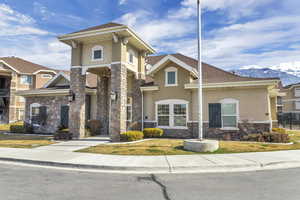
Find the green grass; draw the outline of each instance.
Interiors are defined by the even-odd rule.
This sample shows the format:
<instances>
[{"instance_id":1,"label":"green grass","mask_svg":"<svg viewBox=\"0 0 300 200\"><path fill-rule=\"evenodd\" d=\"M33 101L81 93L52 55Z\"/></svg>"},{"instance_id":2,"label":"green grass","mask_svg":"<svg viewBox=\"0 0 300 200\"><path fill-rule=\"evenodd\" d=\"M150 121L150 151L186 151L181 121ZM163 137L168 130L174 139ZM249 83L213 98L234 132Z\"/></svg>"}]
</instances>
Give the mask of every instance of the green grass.
<instances>
[{"instance_id":1,"label":"green grass","mask_svg":"<svg viewBox=\"0 0 300 200\"><path fill-rule=\"evenodd\" d=\"M154 139L131 144L112 144L100 145L80 150L77 152L82 152L104 154L127 155L185 155L200 154L193 152L187 151L183 149L183 140L175 139ZM272 151L289 150L293 150L300 149L300 142L298 142L300 139L300 131L293 131L289 132L291 141L295 143L290 145L286 144L271 144L250 142L228 141L220 141L220 147L217 151L208 154L240 153L247 152L261 152Z\"/></svg>"},{"instance_id":2,"label":"green grass","mask_svg":"<svg viewBox=\"0 0 300 200\"><path fill-rule=\"evenodd\" d=\"M52 141L52 137L46 136L34 136L19 134L14 134L8 135L4 134L0 134L0 147L20 148L31 148L48 145L56 143Z\"/></svg>"}]
</instances>

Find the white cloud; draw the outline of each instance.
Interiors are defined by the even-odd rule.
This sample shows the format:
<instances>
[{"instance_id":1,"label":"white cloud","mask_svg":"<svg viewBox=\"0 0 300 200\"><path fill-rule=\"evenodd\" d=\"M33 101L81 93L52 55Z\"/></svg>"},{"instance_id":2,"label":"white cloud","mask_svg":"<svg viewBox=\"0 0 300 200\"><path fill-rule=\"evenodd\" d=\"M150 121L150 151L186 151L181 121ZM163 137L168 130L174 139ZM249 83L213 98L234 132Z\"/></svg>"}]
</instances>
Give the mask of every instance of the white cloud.
<instances>
[{"instance_id":1,"label":"white cloud","mask_svg":"<svg viewBox=\"0 0 300 200\"><path fill-rule=\"evenodd\" d=\"M119 0L119 5L123 5L127 3L127 0Z\"/></svg>"},{"instance_id":2,"label":"white cloud","mask_svg":"<svg viewBox=\"0 0 300 200\"><path fill-rule=\"evenodd\" d=\"M50 34L49 32L35 27L35 20L29 16L20 13L11 9L8 5L4 4L0 4L0 36L8 36L27 35L31 34L36 35L46 35Z\"/></svg>"}]
</instances>

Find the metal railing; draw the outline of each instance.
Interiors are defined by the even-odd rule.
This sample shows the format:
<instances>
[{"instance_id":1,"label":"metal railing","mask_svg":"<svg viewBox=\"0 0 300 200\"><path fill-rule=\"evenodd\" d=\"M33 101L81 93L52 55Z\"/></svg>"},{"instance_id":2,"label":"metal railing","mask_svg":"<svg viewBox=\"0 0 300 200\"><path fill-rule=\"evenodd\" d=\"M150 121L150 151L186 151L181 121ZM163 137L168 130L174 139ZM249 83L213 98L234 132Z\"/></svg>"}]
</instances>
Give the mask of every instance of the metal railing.
<instances>
[{"instance_id":1,"label":"metal railing","mask_svg":"<svg viewBox=\"0 0 300 200\"><path fill-rule=\"evenodd\" d=\"M278 120L279 126L293 130L294 129L299 130L300 128L300 113L279 113L278 116Z\"/></svg>"}]
</instances>

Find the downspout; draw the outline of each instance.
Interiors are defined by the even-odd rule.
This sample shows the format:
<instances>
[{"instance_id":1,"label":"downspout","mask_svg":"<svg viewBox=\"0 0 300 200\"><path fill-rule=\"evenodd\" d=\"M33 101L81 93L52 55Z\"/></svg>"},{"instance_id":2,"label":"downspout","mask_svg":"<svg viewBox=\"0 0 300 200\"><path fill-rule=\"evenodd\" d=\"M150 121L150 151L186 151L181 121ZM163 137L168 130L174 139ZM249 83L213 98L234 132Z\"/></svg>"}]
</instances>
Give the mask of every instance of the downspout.
<instances>
[{"instance_id":1,"label":"downspout","mask_svg":"<svg viewBox=\"0 0 300 200\"><path fill-rule=\"evenodd\" d=\"M143 90L140 88L142 95L142 111L141 109L142 115L142 132L144 129L144 97Z\"/></svg>"}]
</instances>

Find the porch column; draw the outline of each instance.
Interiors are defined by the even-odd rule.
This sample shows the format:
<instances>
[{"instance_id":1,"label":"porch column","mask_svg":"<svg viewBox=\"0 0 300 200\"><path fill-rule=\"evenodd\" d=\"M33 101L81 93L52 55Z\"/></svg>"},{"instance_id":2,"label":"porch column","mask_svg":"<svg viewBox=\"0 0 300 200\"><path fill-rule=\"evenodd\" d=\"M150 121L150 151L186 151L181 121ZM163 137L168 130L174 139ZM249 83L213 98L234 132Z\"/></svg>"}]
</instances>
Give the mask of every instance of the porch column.
<instances>
[{"instance_id":1,"label":"porch column","mask_svg":"<svg viewBox=\"0 0 300 200\"><path fill-rule=\"evenodd\" d=\"M86 85L86 74L82 75L82 64L81 60L82 52L82 45L80 44L76 44L72 49L71 69L70 80L70 90L75 96L75 97L71 103L70 101L69 114L69 129L70 133L72 133L74 138L81 138L85 137L85 122L86 118L85 111L86 95L85 91Z\"/></svg>"},{"instance_id":2,"label":"porch column","mask_svg":"<svg viewBox=\"0 0 300 200\"><path fill-rule=\"evenodd\" d=\"M132 123L133 127L131 127L135 130L141 130L142 128L142 117L143 119L142 112L142 93L140 89L140 86L144 84L145 80L141 79L137 79L136 77L133 77L132 82Z\"/></svg>"},{"instance_id":3,"label":"porch column","mask_svg":"<svg viewBox=\"0 0 300 200\"><path fill-rule=\"evenodd\" d=\"M15 96L17 85L17 74L13 72L11 77L10 84L10 88L9 86L10 91L9 102L8 119L8 123L13 122L17 120L16 111L16 94Z\"/></svg>"},{"instance_id":4,"label":"porch column","mask_svg":"<svg viewBox=\"0 0 300 200\"><path fill-rule=\"evenodd\" d=\"M75 98L71 103L70 101L69 120L69 132L73 134L74 138L83 138L85 135L85 117L86 119L85 111L85 107L86 95L85 91L86 83L86 75L82 75L82 70L79 66L75 68L71 68L70 85L70 89L75 96Z\"/></svg>"},{"instance_id":5,"label":"porch column","mask_svg":"<svg viewBox=\"0 0 300 200\"><path fill-rule=\"evenodd\" d=\"M104 72L106 73L101 73L101 74L97 76L97 118L100 122L101 128L101 135L109 135L109 109L110 91L109 93L110 78L108 72Z\"/></svg>"},{"instance_id":6,"label":"porch column","mask_svg":"<svg viewBox=\"0 0 300 200\"><path fill-rule=\"evenodd\" d=\"M125 132L126 130L126 122L127 112L126 108L127 98L127 70L126 66L121 63L119 64L112 64L111 67L111 93L116 94L116 98L115 99L111 99L110 121L109 125L110 125L109 129L110 128L109 132L111 140L114 142L120 141L120 133Z\"/></svg>"}]
</instances>

